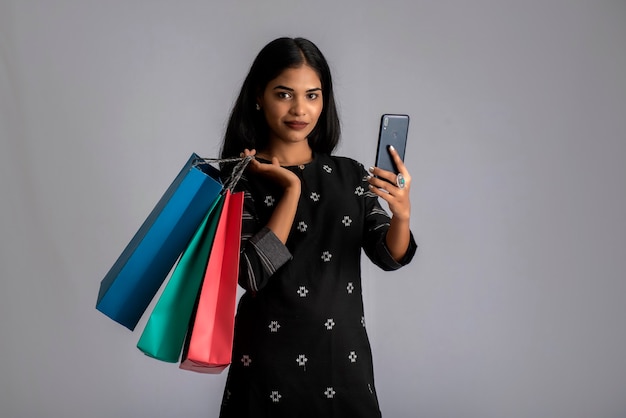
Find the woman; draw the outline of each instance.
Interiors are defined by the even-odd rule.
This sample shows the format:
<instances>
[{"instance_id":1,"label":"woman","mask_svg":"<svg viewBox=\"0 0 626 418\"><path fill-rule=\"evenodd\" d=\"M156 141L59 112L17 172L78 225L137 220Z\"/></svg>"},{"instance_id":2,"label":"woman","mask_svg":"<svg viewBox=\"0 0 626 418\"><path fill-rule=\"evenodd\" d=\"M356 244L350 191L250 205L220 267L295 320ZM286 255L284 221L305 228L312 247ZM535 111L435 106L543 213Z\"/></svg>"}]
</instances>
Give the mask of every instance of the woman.
<instances>
[{"instance_id":1,"label":"woman","mask_svg":"<svg viewBox=\"0 0 626 418\"><path fill-rule=\"evenodd\" d=\"M370 347L365 328L361 290L360 259L362 247L371 260L385 270L393 270L409 263L417 247L409 229L411 176L394 150L389 151L405 181L403 189L396 185L396 174L376 168L370 169L371 176L355 160L331 155L339 140L340 131L329 68L323 55L313 43L301 38L278 38L264 47L254 61L231 114L222 149L222 156L255 155L238 186L245 194L239 283L246 291L238 303L232 364L229 370L220 417L381 417L374 382ZM379 205L378 196L388 202L392 215L391 219Z\"/></svg>"}]
</instances>

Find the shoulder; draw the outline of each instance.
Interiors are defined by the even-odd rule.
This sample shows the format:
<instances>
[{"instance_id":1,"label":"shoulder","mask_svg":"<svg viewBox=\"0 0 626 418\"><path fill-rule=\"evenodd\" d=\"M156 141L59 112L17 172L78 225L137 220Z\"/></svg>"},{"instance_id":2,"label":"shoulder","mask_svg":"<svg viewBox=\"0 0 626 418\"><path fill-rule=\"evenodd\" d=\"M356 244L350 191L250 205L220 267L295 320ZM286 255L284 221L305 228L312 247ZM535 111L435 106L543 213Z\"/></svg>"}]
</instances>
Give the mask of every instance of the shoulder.
<instances>
[{"instance_id":1,"label":"shoulder","mask_svg":"<svg viewBox=\"0 0 626 418\"><path fill-rule=\"evenodd\" d=\"M321 160L327 164L331 163L333 167L335 167L339 170L345 173L348 172L353 172L358 175L361 176L365 171L363 164L351 158L343 156L325 155Z\"/></svg>"}]
</instances>

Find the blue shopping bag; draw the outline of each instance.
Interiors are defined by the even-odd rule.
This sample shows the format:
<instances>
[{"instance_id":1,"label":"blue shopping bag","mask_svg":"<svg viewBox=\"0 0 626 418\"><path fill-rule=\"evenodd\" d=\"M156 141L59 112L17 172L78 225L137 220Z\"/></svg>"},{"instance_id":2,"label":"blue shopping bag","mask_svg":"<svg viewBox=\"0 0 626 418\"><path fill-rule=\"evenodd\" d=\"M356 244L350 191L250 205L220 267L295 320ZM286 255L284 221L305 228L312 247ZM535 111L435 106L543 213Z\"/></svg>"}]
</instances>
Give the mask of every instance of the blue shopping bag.
<instances>
[{"instance_id":1,"label":"blue shopping bag","mask_svg":"<svg viewBox=\"0 0 626 418\"><path fill-rule=\"evenodd\" d=\"M219 170L207 164L197 164L201 159L195 153L190 158L107 274L101 282L96 308L107 316L128 328L133 330L180 255L184 250L223 188L219 178Z\"/></svg>"}]
</instances>

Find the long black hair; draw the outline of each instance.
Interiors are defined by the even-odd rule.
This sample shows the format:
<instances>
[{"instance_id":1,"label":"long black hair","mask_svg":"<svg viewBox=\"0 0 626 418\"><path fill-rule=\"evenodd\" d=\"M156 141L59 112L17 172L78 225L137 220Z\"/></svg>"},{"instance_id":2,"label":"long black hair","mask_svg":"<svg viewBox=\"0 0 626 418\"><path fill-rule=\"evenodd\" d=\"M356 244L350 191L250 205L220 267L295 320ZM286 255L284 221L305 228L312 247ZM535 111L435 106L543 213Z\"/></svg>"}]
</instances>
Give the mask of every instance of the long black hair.
<instances>
[{"instance_id":1,"label":"long black hair","mask_svg":"<svg viewBox=\"0 0 626 418\"><path fill-rule=\"evenodd\" d=\"M340 123L334 98L331 75L327 61L317 46L307 39L282 37L269 42L257 55L243 84L230 116L222 145L221 156L225 158L238 156L245 148L263 150L269 143L269 129L263 112L256 110L257 99L263 92L270 81L279 76L282 71L289 68L297 68L304 64L310 66L317 74L321 81L323 105L321 114L315 127L307 139L311 148L315 152L329 154L337 147L340 135Z\"/></svg>"}]
</instances>

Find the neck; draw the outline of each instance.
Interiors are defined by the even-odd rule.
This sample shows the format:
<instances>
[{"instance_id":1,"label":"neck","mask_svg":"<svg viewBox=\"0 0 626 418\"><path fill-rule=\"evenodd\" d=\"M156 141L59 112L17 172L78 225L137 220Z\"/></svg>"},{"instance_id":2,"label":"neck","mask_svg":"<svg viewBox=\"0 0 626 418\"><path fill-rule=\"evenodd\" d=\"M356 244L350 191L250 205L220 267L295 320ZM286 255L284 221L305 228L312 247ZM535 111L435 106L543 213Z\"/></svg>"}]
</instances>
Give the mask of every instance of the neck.
<instances>
[{"instance_id":1,"label":"neck","mask_svg":"<svg viewBox=\"0 0 626 418\"><path fill-rule=\"evenodd\" d=\"M313 153L307 142L305 142L298 144L286 144L279 146L275 146L269 145L268 147L257 154L260 157L271 161L275 156L278 160L280 165L285 166L291 166L309 163L313 158Z\"/></svg>"}]
</instances>

